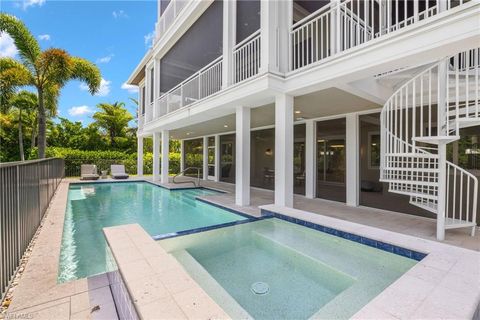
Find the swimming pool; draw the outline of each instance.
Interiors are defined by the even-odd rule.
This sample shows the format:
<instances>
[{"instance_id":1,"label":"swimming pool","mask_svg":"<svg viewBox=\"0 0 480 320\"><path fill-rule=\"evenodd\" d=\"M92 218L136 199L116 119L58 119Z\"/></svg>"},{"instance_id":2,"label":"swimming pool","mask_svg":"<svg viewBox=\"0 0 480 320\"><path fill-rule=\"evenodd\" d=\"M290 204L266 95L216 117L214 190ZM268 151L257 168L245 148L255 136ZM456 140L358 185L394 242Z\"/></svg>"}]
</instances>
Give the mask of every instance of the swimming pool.
<instances>
[{"instance_id":1,"label":"swimming pool","mask_svg":"<svg viewBox=\"0 0 480 320\"><path fill-rule=\"evenodd\" d=\"M218 193L212 190L204 189L169 190L146 182L122 182L114 183L71 184L69 188L59 265L58 281L63 282L109 271L107 265L106 241L102 232L103 227L134 223L138 223L152 236L244 220L247 218L199 201L195 197Z\"/></svg>"},{"instance_id":2,"label":"swimming pool","mask_svg":"<svg viewBox=\"0 0 480 320\"><path fill-rule=\"evenodd\" d=\"M233 318L280 319L333 318L338 319L348 319L414 265L417 261L328 234L275 218L158 241L159 245L174 255L187 271L222 308Z\"/></svg>"}]
</instances>

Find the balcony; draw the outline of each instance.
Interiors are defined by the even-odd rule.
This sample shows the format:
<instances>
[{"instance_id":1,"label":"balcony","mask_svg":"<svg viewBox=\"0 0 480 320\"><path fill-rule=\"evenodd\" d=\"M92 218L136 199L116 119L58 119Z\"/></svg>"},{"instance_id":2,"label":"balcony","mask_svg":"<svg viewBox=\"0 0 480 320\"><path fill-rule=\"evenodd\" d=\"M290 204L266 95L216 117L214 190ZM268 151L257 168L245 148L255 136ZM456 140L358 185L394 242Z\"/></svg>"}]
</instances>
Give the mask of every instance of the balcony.
<instances>
[{"instance_id":1,"label":"balcony","mask_svg":"<svg viewBox=\"0 0 480 320\"><path fill-rule=\"evenodd\" d=\"M294 71L306 70L312 65L321 63L346 52L364 46L384 37L409 27L417 23L469 2L468 0L422 1L417 0L413 1L393 0L389 1L367 0L363 1L353 0L342 0L337 3L333 2L328 4L292 25L285 36L288 40L288 48L283 49L288 51L288 64L285 68L287 77ZM219 57L197 72L167 92L162 94L147 106L145 116L138 122L140 127L171 113L193 105L206 98L211 96L224 89L253 78L261 72L268 72L268 62L262 67L261 54L261 49L268 44L262 43L261 30L257 30L248 37L234 46L230 54L230 66L225 65L224 56ZM176 8L172 0L162 17L164 26L170 21L167 14L168 8ZM277 36L276 45L280 48L278 44L280 36Z\"/></svg>"},{"instance_id":2,"label":"balcony","mask_svg":"<svg viewBox=\"0 0 480 320\"><path fill-rule=\"evenodd\" d=\"M167 30L168 30L189 0L171 0L168 5L164 12L163 12L155 26L155 42L157 42Z\"/></svg>"}]
</instances>

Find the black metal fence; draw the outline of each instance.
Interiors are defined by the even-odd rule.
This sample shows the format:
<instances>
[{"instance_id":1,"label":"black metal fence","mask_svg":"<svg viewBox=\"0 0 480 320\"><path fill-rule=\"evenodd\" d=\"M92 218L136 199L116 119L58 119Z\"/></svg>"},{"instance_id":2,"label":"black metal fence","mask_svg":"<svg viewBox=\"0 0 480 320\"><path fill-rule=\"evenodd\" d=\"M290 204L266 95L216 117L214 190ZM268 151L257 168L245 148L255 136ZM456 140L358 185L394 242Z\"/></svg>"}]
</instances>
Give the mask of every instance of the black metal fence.
<instances>
[{"instance_id":1,"label":"black metal fence","mask_svg":"<svg viewBox=\"0 0 480 320\"><path fill-rule=\"evenodd\" d=\"M64 174L65 168L63 159L52 158L48 159L20 162L0 163L0 296L2 300L10 282L20 264L21 259L35 233Z\"/></svg>"}]
</instances>

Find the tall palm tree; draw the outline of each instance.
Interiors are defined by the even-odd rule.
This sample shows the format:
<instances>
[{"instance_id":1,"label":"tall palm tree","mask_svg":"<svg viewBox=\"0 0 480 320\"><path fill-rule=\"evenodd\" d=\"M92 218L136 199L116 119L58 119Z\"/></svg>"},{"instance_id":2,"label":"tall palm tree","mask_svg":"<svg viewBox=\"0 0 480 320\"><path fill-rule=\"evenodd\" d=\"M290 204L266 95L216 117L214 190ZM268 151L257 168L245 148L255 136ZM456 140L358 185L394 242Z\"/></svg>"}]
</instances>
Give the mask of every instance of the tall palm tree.
<instances>
[{"instance_id":1,"label":"tall palm tree","mask_svg":"<svg viewBox=\"0 0 480 320\"><path fill-rule=\"evenodd\" d=\"M92 116L96 121L97 125L105 130L108 134L111 146L115 146L115 138L119 137L124 135L129 122L134 118L125 108L125 104L122 102L116 102L112 104L106 103L101 103L96 106L102 110L97 112Z\"/></svg>"},{"instance_id":2,"label":"tall palm tree","mask_svg":"<svg viewBox=\"0 0 480 320\"><path fill-rule=\"evenodd\" d=\"M28 84L36 87L38 99L38 152L39 158L45 158L46 140L46 129L47 107L56 104L60 91L69 80L76 79L85 82L88 86L91 94L95 94L100 87L101 77L99 69L92 63L87 60L77 57L72 56L63 49L52 48L42 51L38 42L24 24L14 16L0 12L0 32L6 32L12 37L19 53L20 59L24 67L28 72L29 75Z\"/></svg>"}]
</instances>

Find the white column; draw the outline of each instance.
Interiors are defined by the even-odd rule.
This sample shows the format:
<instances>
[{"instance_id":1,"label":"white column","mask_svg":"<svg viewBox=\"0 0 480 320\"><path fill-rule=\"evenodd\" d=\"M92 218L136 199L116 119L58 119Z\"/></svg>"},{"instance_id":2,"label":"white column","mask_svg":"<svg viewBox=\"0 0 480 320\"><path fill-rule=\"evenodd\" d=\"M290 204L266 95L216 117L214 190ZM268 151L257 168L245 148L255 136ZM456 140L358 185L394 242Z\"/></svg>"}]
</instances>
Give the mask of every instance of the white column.
<instances>
[{"instance_id":1,"label":"white column","mask_svg":"<svg viewBox=\"0 0 480 320\"><path fill-rule=\"evenodd\" d=\"M164 183L168 183L169 173L169 131L164 129L161 133L161 144L162 142L161 149L161 155L162 153L161 160L161 182Z\"/></svg>"},{"instance_id":2,"label":"white column","mask_svg":"<svg viewBox=\"0 0 480 320\"><path fill-rule=\"evenodd\" d=\"M305 151L305 197L311 199L315 198L316 166L315 149L316 151L316 123L312 120L306 120L306 128Z\"/></svg>"},{"instance_id":3,"label":"white column","mask_svg":"<svg viewBox=\"0 0 480 320\"><path fill-rule=\"evenodd\" d=\"M144 166L143 160L144 152L143 141L143 137L139 136L138 138L137 136L137 176L143 176L143 164Z\"/></svg>"},{"instance_id":4,"label":"white column","mask_svg":"<svg viewBox=\"0 0 480 320\"><path fill-rule=\"evenodd\" d=\"M159 180L160 154L161 133L159 132L154 132L153 137L153 180L155 181Z\"/></svg>"},{"instance_id":5,"label":"white column","mask_svg":"<svg viewBox=\"0 0 480 320\"><path fill-rule=\"evenodd\" d=\"M236 0L229 0L223 2L223 50L222 83L222 88L224 89L231 85L233 78L232 71L233 73L233 48L236 42Z\"/></svg>"},{"instance_id":6,"label":"white column","mask_svg":"<svg viewBox=\"0 0 480 320\"><path fill-rule=\"evenodd\" d=\"M208 137L204 136L203 139L203 180L208 180Z\"/></svg>"},{"instance_id":7,"label":"white column","mask_svg":"<svg viewBox=\"0 0 480 320\"><path fill-rule=\"evenodd\" d=\"M236 161L235 168L236 166L235 189L235 204L242 206L246 206L250 204L250 132L251 112L249 108L245 107L236 107Z\"/></svg>"},{"instance_id":8,"label":"white column","mask_svg":"<svg viewBox=\"0 0 480 320\"><path fill-rule=\"evenodd\" d=\"M150 87L151 80L150 77L150 69L147 67L145 70L145 114L144 121L147 122L147 121L151 121L152 117L152 113L153 111L150 106L150 92L151 94Z\"/></svg>"},{"instance_id":9,"label":"white column","mask_svg":"<svg viewBox=\"0 0 480 320\"><path fill-rule=\"evenodd\" d=\"M339 10L340 0L330 0L332 8L336 8L334 12L332 13L330 21L330 34L329 36L330 40L329 47L330 45L330 50L332 55L340 51L340 45L341 39L339 34L340 26L340 12Z\"/></svg>"},{"instance_id":10,"label":"white column","mask_svg":"<svg viewBox=\"0 0 480 320\"><path fill-rule=\"evenodd\" d=\"M294 145L293 136L293 122L294 118L293 101L293 96L282 94L276 95L275 106L275 205L289 207L293 207L293 149Z\"/></svg>"},{"instance_id":11,"label":"white column","mask_svg":"<svg viewBox=\"0 0 480 320\"><path fill-rule=\"evenodd\" d=\"M293 4L292 0L284 0L282 1L261 1L260 10L260 25L261 57L259 73L266 72L284 72L288 71L289 43L289 30L292 23L293 8Z\"/></svg>"},{"instance_id":12,"label":"white column","mask_svg":"<svg viewBox=\"0 0 480 320\"><path fill-rule=\"evenodd\" d=\"M180 172L181 172L185 169L184 162L184 140L181 140L180 143Z\"/></svg>"},{"instance_id":13,"label":"white column","mask_svg":"<svg viewBox=\"0 0 480 320\"><path fill-rule=\"evenodd\" d=\"M346 204L350 206L358 206L359 202L359 165L358 167L359 159L359 145L358 114L348 114L346 117L346 146L345 144L346 152Z\"/></svg>"},{"instance_id":14,"label":"white column","mask_svg":"<svg viewBox=\"0 0 480 320\"><path fill-rule=\"evenodd\" d=\"M215 182L219 182L220 180L220 137L221 136L217 135L215 137Z\"/></svg>"}]
</instances>

